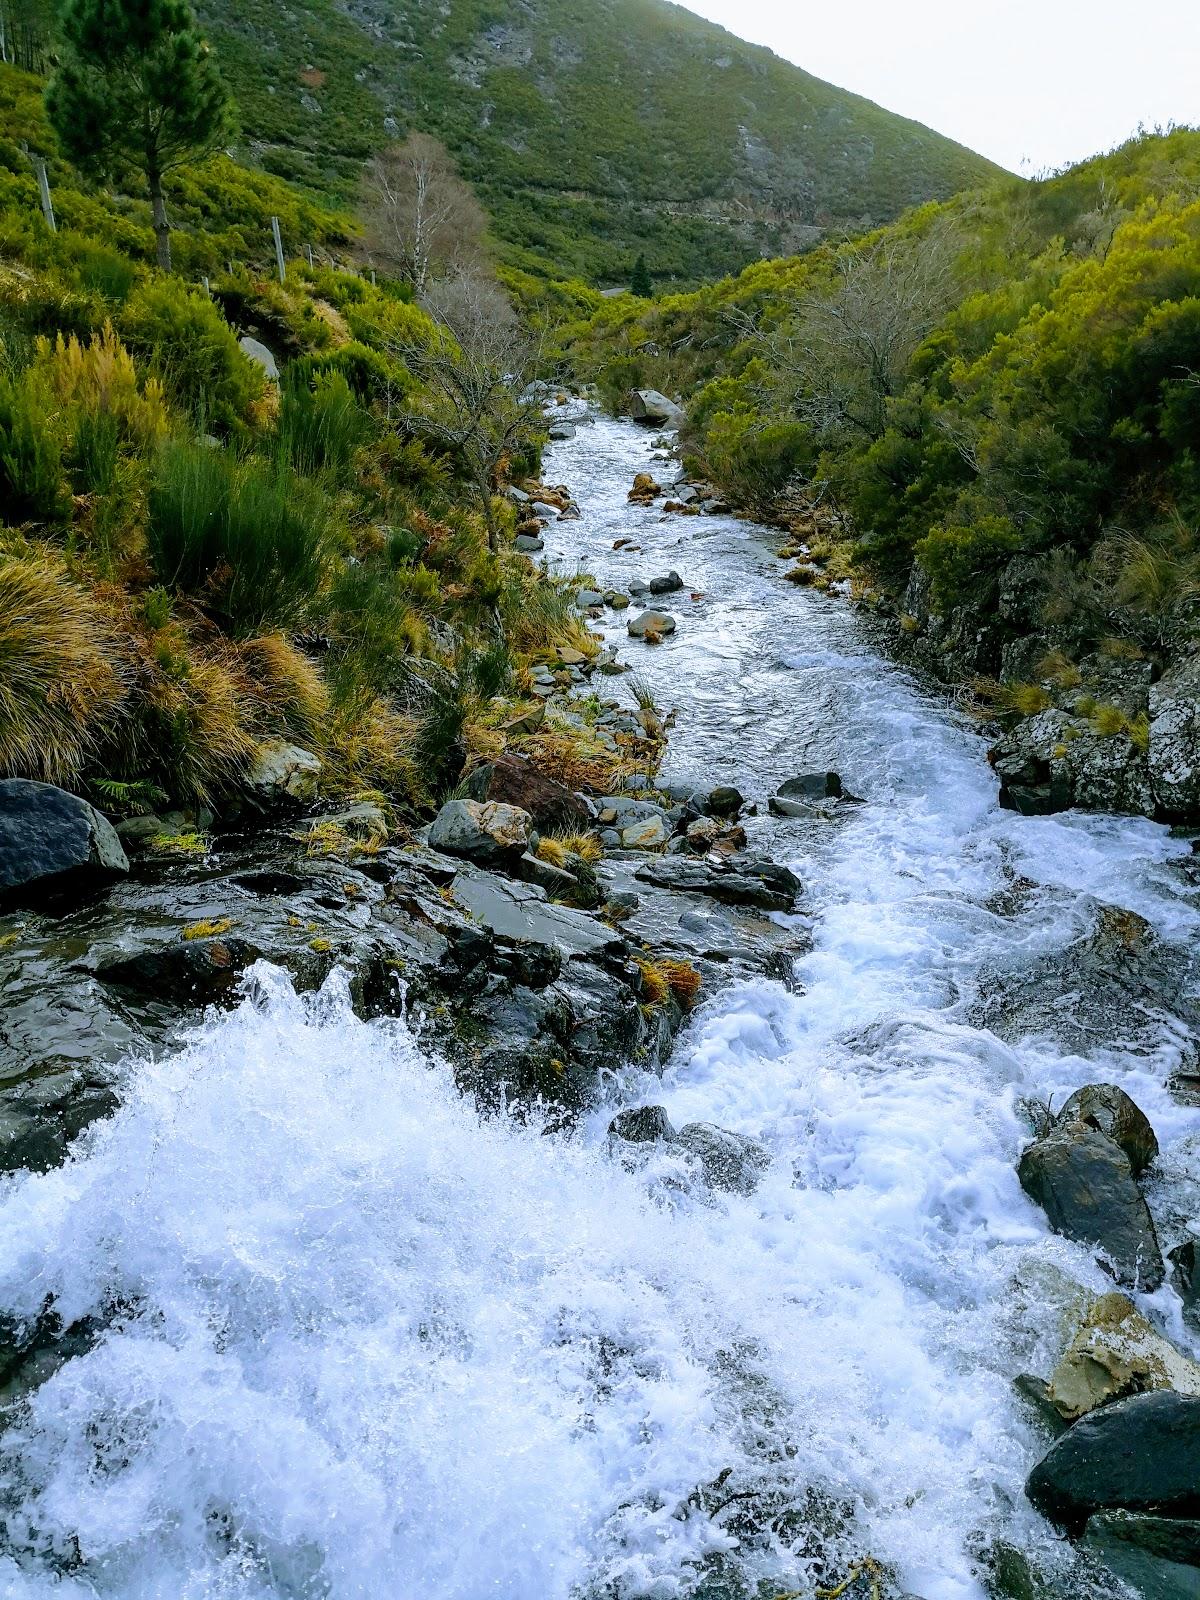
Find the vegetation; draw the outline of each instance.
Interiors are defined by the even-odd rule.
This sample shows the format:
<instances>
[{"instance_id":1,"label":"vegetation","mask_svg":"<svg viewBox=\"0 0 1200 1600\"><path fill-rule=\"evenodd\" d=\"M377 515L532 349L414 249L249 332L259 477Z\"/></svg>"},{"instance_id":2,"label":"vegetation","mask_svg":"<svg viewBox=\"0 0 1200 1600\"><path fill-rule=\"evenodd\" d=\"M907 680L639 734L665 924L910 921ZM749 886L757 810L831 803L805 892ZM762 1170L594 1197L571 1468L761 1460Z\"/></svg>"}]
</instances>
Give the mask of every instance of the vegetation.
<instances>
[{"instance_id":1,"label":"vegetation","mask_svg":"<svg viewBox=\"0 0 1200 1600\"><path fill-rule=\"evenodd\" d=\"M475 268L482 258L486 218L470 187L459 178L443 144L424 133L413 133L401 144L388 147L368 162L363 179L363 209L367 242L373 261L423 295L434 272Z\"/></svg>"},{"instance_id":2,"label":"vegetation","mask_svg":"<svg viewBox=\"0 0 1200 1600\"><path fill-rule=\"evenodd\" d=\"M643 304L629 297L610 301L568 330L565 341L579 375L597 380L610 399L643 384L691 397L685 438L693 463L746 507L787 519L807 545L796 582L818 580L835 559L898 609L914 570L934 610L994 620L1003 575L1016 556L1031 558L1036 590L1024 627L1043 625L1076 658L1112 637L1161 655L1196 639L1200 586L1200 131L1146 134L1056 178L995 188L915 211L887 229L798 258L760 263L705 290ZM979 623L982 651L997 632Z\"/></svg>"},{"instance_id":3,"label":"vegetation","mask_svg":"<svg viewBox=\"0 0 1200 1600\"><path fill-rule=\"evenodd\" d=\"M491 216L505 264L536 276L625 284L638 253L644 252L656 282L696 283L783 248L802 248L822 233L892 219L906 207L980 182L995 171L982 159L918 125L812 77L772 54L660 0L616 0L588 7L547 0L522 8L479 0L343 7L330 0L303 0L284 11L264 0L202 0L201 15L238 100L243 128L267 168L343 205L356 195L362 162L412 129L442 139Z\"/></svg>"}]
</instances>

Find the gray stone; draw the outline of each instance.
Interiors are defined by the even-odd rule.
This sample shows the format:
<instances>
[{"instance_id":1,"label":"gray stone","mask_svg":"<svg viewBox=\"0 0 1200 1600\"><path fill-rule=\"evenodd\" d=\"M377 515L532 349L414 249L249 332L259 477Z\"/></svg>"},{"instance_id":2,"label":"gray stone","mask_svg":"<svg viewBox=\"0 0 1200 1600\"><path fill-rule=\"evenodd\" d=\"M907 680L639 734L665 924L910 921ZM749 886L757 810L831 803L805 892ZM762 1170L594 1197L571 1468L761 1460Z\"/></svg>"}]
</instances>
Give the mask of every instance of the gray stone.
<instances>
[{"instance_id":1,"label":"gray stone","mask_svg":"<svg viewBox=\"0 0 1200 1600\"><path fill-rule=\"evenodd\" d=\"M649 587L652 594L662 594L675 592L683 589L683 581L679 574L672 569L668 574L650 579Z\"/></svg>"},{"instance_id":2,"label":"gray stone","mask_svg":"<svg viewBox=\"0 0 1200 1600\"><path fill-rule=\"evenodd\" d=\"M807 801L843 798L844 791L841 778L835 771L806 773L787 780L779 786L778 795L784 799Z\"/></svg>"},{"instance_id":3,"label":"gray stone","mask_svg":"<svg viewBox=\"0 0 1200 1600\"><path fill-rule=\"evenodd\" d=\"M627 631L631 637L642 638L649 631L662 636L670 635L676 631L676 621L672 616L664 612L648 610L628 622Z\"/></svg>"},{"instance_id":4,"label":"gray stone","mask_svg":"<svg viewBox=\"0 0 1200 1600\"><path fill-rule=\"evenodd\" d=\"M675 1143L700 1163L705 1183L711 1188L746 1195L752 1194L770 1164L769 1154L758 1141L707 1123L692 1123L683 1127L676 1136Z\"/></svg>"},{"instance_id":5,"label":"gray stone","mask_svg":"<svg viewBox=\"0 0 1200 1600\"><path fill-rule=\"evenodd\" d=\"M1101 1252L1104 1263L1118 1283L1152 1293L1163 1281L1164 1271L1155 1227L1124 1151L1106 1135L1080 1121L1056 1126L1024 1150L1017 1173L1023 1188L1044 1209L1053 1230Z\"/></svg>"},{"instance_id":6,"label":"gray stone","mask_svg":"<svg viewBox=\"0 0 1200 1600\"><path fill-rule=\"evenodd\" d=\"M521 856L516 868L523 881L540 886L549 895L555 897L567 896L579 888L579 879L570 872L527 852Z\"/></svg>"},{"instance_id":7,"label":"gray stone","mask_svg":"<svg viewBox=\"0 0 1200 1600\"><path fill-rule=\"evenodd\" d=\"M1175 819L1188 819L1200 813L1200 653L1173 666L1150 692L1149 778L1155 799L1164 814Z\"/></svg>"},{"instance_id":8,"label":"gray stone","mask_svg":"<svg viewBox=\"0 0 1200 1600\"><path fill-rule=\"evenodd\" d=\"M544 890L535 885L513 882L467 868L460 872L452 883L454 897L484 927L498 937L557 946L565 958L593 957L624 952L625 940L605 924L581 911L548 903Z\"/></svg>"},{"instance_id":9,"label":"gray stone","mask_svg":"<svg viewBox=\"0 0 1200 1600\"><path fill-rule=\"evenodd\" d=\"M277 383L280 375L276 359L272 353L264 344L250 336L244 335L238 340L239 346L245 355L260 367L268 379Z\"/></svg>"},{"instance_id":10,"label":"gray stone","mask_svg":"<svg viewBox=\"0 0 1200 1600\"><path fill-rule=\"evenodd\" d=\"M709 792L704 801L704 810L710 816L727 819L736 818L745 803L743 795L732 785L718 785Z\"/></svg>"},{"instance_id":11,"label":"gray stone","mask_svg":"<svg viewBox=\"0 0 1200 1600\"><path fill-rule=\"evenodd\" d=\"M513 864L529 849L532 818L528 812L519 807L498 802L480 802L459 799L445 802L429 830L429 843L431 848L488 865Z\"/></svg>"},{"instance_id":12,"label":"gray stone","mask_svg":"<svg viewBox=\"0 0 1200 1600\"><path fill-rule=\"evenodd\" d=\"M675 1132L664 1108L656 1105L644 1105L622 1111L613 1118L608 1129L610 1138L621 1140L628 1143L649 1143L673 1140Z\"/></svg>"},{"instance_id":13,"label":"gray stone","mask_svg":"<svg viewBox=\"0 0 1200 1600\"><path fill-rule=\"evenodd\" d=\"M528 493L516 486L509 486L505 492L509 499L514 503L522 506L527 505L531 502L531 498Z\"/></svg>"},{"instance_id":14,"label":"gray stone","mask_svg":"<svg viewBox=\"0 0 1200 1600\"><path fill-rule=\"evenodd\" d=\"M1200 1521L1116 1511L1099 1513L1089 1518L1082 1543L1144 1600L1200 1600Z\"/></svg>"},{"instance_id":15,"label":"gray stone","mask_svg":"<svg viewBox=\"0 0 1200 1600\"><path fill-rule=\"evenodd\" d=\"M663 817L659 815L634 821L621 830L621 841L624 848L650 851L660 849L667 841L670 831Z\"/></svg>"},{"instance_id":16,"label":"gray stone","mask_svg":"<svg viewBox=\"0 0 1200 1600\"><path fill-rule=\"evenodd\" d=\"M311 752L283 740L272 740L259 747L246 777L244 786L250 798L261 807L268 808L289 804L300 805L310 803L316 796L322 768L319 758Z\"/></svg>"},{"instance_id":17,"label":"gray stone","mask_svg":"<svg viewBox=\"0 0 1200 1600\"><path fill-rule=\"evenodd\" d=\"M684 420L684 414L681 408L658 391L651 389L632 390L628 398L628 411L633 420L643 423L677 428Z\"/></svg>"},{"instance_id":18,"label":"gray stone","mask_svg":"<svg viewBox=\"0 0 1200 1600\"><path fill-rule=\"evenodd\" d=\"M727 904L752 906L764 910L791 911L801 887L800 881L788 869L760 858L742 855L721 863L682 856L658 856L637 870L637 879L658 887L707 896Z\"/></svg>"},{"instance_id":19,"label":"gray stone","mask_svg":"<svg viewBox=\"0 0 1200 1600\"><path fill-rule=\"evenodd\" d=\"M549 520L555 520L559 515L560 508L547 502L535 500L532 504L532 512L535 516Z\"/></svg>"},{"instance_id":20,"label":"gray stone","mask_svg":"<svg viewBox=\"0 0 1200 1600\"><path fill-rule=\"evenodd\" d=\"M544 550L544 541L539 537L526 534L519 534L514 539L514 548L521 553L531 554Z\"/></svg>"},{"instance_id":21,"label":"gray stone","mask_svg":"<svg viewBox=\"0 0 1200 1600\"><path fill-rule=\"evenodd\" d=\"M1049 1518L1071 1532L1079 1532L1093 1513L1118 1509L1186 1515L1200 1507L1200 1399L1162 1390L1121 1400L1090 1413L1054 1443L1029 1476L1025 1489L1032 1503Z\"/></svg>"},{"instance_id":22,"label":"gray stone","mask_svg":"<svg viewBox=\"0 0 1200 1600\"><path fill-rule=\"evenodd\" d=\"M605 604L605 595L597 590L589 588L585 588L578 591L576 598L578 604L582 607L587 608L599 606Z\"/></svg>"},{"instance_id":23,"label":"gray stone","mask_svg":"<svg viewBox=\"0 0 1200 1600\"><path fill-rule=\"evenodd\" d=\"M548 439L557 442L568 441L574 438L576 434L576 428L569 422L560 422L551 425L548 430Z\"/></svg>"},{"instance_id":24,"label":"gray stone","mask_svg":"<svg viewBox=\"0 0 1200 1600\"><path fill-rule=\"evenodd\" d=\"M54 786L21 779L0 780L0 904L37 905L49 898L81 897L129 873L129 863L119 837L109 822L87 801Z\"/></svg>"},{"instance_id":25,"label":"gray stone","mask_svg":"<svg viewBox=\"0 0 1200 1600\"><path fill-rule=\"evenodd\" d=\"M1054 1118L1058 1124L1080 1121L1104 1134L1122 1149L1129 1161L1133 1174L1136 1178L1156 1159L1159 1149L1157 1139L1147 1118L1128 1094L1116 1085L1100 1083L1086 1086L1074 1092Z\"/></svg>"}]
</instances>

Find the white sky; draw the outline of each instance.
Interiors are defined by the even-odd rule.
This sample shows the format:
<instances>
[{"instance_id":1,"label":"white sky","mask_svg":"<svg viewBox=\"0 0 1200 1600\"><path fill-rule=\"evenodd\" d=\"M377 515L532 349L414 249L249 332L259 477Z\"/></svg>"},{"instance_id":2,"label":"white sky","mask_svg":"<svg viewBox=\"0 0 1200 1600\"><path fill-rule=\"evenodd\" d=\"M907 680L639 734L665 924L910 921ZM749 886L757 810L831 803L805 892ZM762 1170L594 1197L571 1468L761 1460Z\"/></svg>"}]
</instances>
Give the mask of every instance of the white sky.
<instances>
[{"instance_id":1,"label":"white sky","mask_svg":"<svg viewBox=\"0 0 1200 1600\"><path fill-rule=\"evenodd\" d=\"M685 0L686 7L719 23L745 39L765 45L814 74L933 127L1012 170L1034 173L1084 158L1125 139L1139 124L1200 123L1200 0L840 0Z\"/></svg>"}]
</instances>

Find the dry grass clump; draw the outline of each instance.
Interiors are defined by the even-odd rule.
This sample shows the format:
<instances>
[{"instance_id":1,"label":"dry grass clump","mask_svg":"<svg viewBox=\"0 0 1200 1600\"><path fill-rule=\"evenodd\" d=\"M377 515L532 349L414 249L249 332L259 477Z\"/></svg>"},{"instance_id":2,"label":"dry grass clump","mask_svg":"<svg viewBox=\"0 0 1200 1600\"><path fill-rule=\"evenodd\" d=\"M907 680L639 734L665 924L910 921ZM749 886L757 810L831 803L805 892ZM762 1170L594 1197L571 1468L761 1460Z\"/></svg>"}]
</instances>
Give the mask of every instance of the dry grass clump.
<instances>
[{"instance_id":1,"label":"dry grass clump","mask_svg":"<svg viewBox=\"0 0 1200 1600\"><path fill-rule=\"evenodd\" d=\"M702 985L701 975L689 962L682 960L660 960L657 964L660 972L664 978L670 991L684 1011L688 1011L694 1007Z\"/></svg>"},{"instance_id":2,"label":"dry grass clump","mask_svg":"<svg viewBox=\"0 0 1200 1600\"><path fill-rule=\"evenodd\" d=\"M649 957L635 956L634 960L642 975L642 996L645 1003L652 1006L665 1003L671 992L667 978L661 967Z\"/></svg>"},{"instance_id":3,"label":"dry grass clump","mask_svg":"<svg viewBox=\"0 0 1200 1600\"><path fill-rule=\"evenodd\" d=\"M570 788L596 794L613 794L624 777L635 770L645 770L644 759L640 768L634 766L630 759L614 752L599 741L590 729L554 722L549 715L542 727L534 733L512 741L513 747L526 754L539 769Z\"/></svg>"},{"instance_id":4,"label":"dry grass clump","mask_svg":"<svg viewBox=\"0 0 1200 1600\"><path fill-rule=\"evenodd\" d=\"M321 734L330 710L329 690L318 668L279 632L271 632L237 645L237 658L246 678L248 690L255 700L256 722L265 731L303 738Z\"/></svg>"},{"instance_id":5,"label":"dry grass clump","mask_svg":"<svg viewBox=\"0 0 1200 1600\"><path fill-rule=\"evenodd\" d=\"M537 852L539 859L561 869L572 870L572 862L594 865L603 858L603 850L598 838L594 833L563 832L541 835Z\"/></svg>"},{"instance_id":6,"label":"dry grass clump","mask_svg":"<svg viewBox=\"0 0 1200 1600\"><path fill-rule=\"evenodd\" d=\"M367 694L334 708L325 749L327 763L325 786L334 795L352 795L367 789L379 790L416 804L425 797L425 776L416 752L419 722L415 716L400 712L386 697Z\"/></svg>"},{"instance_id":7,"label":"dry grass clump","mask_svg":"<svg viewBox=\"0 0 1200 1600\"><path fill-rule=\"evenodd\" d=\"M119 716L129 691L128 672L109 617L95 598L71 581L60 561L51 552L37 549L21 558L0 558L0 773L25 776L53 783L70 783L97 753L113 720Z\"/></svg>"}]
</instances>

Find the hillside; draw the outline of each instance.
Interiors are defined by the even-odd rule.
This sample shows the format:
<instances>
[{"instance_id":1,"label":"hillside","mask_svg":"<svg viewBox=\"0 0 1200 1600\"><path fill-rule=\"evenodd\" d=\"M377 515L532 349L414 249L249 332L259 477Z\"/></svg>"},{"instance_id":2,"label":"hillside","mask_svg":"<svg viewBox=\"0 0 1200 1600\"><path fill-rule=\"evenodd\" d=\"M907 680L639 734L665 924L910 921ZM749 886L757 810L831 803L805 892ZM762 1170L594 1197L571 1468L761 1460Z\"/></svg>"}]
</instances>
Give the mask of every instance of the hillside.
<instances>
[{"instance_id":1,"label":"hillside","mask_svg":"<svg viewBox=\"0 0 1200 1600\"><path fill-rule=\"evenodd\" d=\"M948 196L995 173L989 163L945 138L816 78L663 0L394 0L298 0L284 11L263 0L205 0L200 12L238 99L246 144L262 166L343 202L352 194L361 160L395 134L416 127L444 137L490 209L508 260L534 270L623 282L638 252L645 251L655 278L693 281L736 269L753 258L805 247L827 229L856 228L891 219L911 204Z\"/></svg>"}]
</instances>

